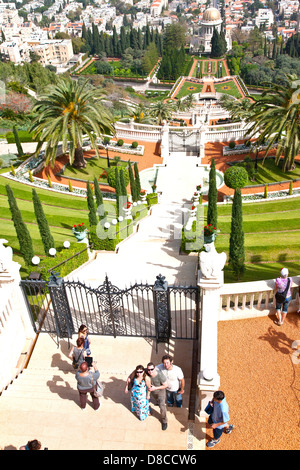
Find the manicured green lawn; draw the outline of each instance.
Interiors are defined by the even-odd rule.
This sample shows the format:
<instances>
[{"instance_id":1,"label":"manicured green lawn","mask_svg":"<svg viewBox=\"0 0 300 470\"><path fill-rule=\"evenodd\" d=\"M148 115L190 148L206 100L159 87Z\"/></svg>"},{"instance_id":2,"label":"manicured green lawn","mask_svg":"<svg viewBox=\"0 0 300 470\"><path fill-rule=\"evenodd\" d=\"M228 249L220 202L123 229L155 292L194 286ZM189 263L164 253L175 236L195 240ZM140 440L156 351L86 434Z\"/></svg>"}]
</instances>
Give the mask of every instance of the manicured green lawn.
<instances>
[{"instance_id":1,"label":"manicured green lawn","mask_svg":"<svg viewBox=\"0 0 300 470\"><path fill-rule=\"evenodd\" d=\"M28 273L25 267L22 257L18 255L19 251L19 244L11 217L5 187L8 183L13 190L15 196L24 221L26 223L31 235L35 254L41 257L45 256L44 250L34 212L32 200L32 187L4 178L0 175L0 216L1 228L0 232L1 238L8 240L9 244L13 249L14 253L14 260L21 264L21 275L26 277ZM53 236L55 241L55 247L58 249L63 246L63 242L67 240L71 242L76 242L75 238L71 230L73 225L84 222L88 227L89 223L87 202L85 198L57 193L41 189L35 188L39 196ZM104 201L105 208L110 214L109 219L114 216L114 201Z\"/></svg>"},{"instance_id":2,"label":"manicured green lawn","mask_svg":"<svg viewBox=\"0 0 300 470\"><path fill-rule=\"evenodd\" d=\"M229 80L220 84L214 83L215 91L220 93L227 94L231 95L239 99L242 98L241 94L235 84L233 80Z\"/></svg>"},{"instance_id":3,"label":"manicured green lawn","mask_svg":"<svg viewBox=\"0 0 300 470\"><path fill-rule=\"evenodd\" d=\"M257 173L255 177L255 181L249 181L247 185L266 184L275 182L291 180L295 179L300 178L300 165L296 163L296 167L293 171L287 172L283 172L279 166L275 164L274 158L268 158L263 162L258 160L258 169Z\"/></svg>"},{"instance_id":4,"label":"manicured green lawn","mask_svg":"<svg viewBox=\"0 0 300 470\"><path fill-rule=\"evenodd\" d=\"M180 99L190 94L198 93L201 92L202 88L203 88L203 84L199 84L187 81L185 81L183 85L181 87L179 91L176 95L176 99Z\"/></svg>"},{"instance_id":5,"label":"manicured green lawn","mask_svg":"<svg viewBox=\"0 0 300 470\"><path fill-rule=\"evenodd\" d=\"M300 197L282 201L273 201L243 204L243 225L245 245L245 256L246 268L245 273L241 281L252 281L277 277L280 270L283 265L288 267L292 276L299 274L300 251ZM218 229L220 230L215 243L216 248L218 252L226 251L228 260L231 219L231 205L225 205L223 206L218 206ZM225 270L225 282L237 282L227 265Z\"/></svg>"},{"instance_id":6,"label":"manicured green lawn","mask_svg":"<svg viewBox=\"0 0 300 470\"><path fill-rule=\"evenodd\" d=\"M99 178L102 175L103 171L107 169L107 159L101 157L99 158L93 158L87 159L87 164L86 168L81 169L77 169L71 166L66 167L65 171L63 176L72 178L72 177L88 181L93 181L95 177ZM120 161L118 164L119 167L127 167L127 161ZM107 183L107 179L106 176L101 177L101 182ZM115 166L115 162L111 162L111 166ZM125 158L128 156L126 154Z\"/></svg>"}]
</instances>

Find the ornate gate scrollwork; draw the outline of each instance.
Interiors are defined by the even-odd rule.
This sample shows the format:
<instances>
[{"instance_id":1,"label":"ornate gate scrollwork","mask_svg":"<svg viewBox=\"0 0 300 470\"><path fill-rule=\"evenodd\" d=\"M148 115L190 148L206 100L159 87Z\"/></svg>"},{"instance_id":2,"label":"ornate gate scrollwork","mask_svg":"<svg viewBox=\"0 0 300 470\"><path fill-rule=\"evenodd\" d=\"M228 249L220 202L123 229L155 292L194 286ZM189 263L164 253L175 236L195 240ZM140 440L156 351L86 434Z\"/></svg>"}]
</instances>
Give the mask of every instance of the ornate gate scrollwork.
<instances>
[{"instance_id":1,"label":"ornate gate scrollwork","mask_svg":"<svg viewBox=\"0 0 300 470\"><path fill-rule=\"evenodd\" d=\"M166 280L165 282L165 277L160 274L156 278L153 291L154 293L154 308L156 324L156 337L157 343L161 342L165 343L169 342L171 327L171 322L169 305L168 284Z\"/></svg>"},{"instance_id":2,"label":"ornate gate scrollwork","mask_svg":"<svg viewBox=\"0 0 300 470\"><path fill-rule=\"evenodd\" d=\"M99 309L100 313L101 311L104 327L104 334L111 334L115 337L118 335L125 335L125 326L122 317L122 304L123 292L117 287L112 285L107 276L105 278L105 282L97 288L97 297Z\"/></svg>"}]
</instances>

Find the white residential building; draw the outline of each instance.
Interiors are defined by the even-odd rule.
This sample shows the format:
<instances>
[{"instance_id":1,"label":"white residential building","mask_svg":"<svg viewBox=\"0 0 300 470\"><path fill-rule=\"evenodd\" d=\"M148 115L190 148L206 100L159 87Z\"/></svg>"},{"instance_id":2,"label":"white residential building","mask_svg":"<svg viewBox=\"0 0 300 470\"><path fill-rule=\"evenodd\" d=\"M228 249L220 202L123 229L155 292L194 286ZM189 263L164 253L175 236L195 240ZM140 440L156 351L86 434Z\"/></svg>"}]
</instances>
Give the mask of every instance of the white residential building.
<instances>
[{"instance_id":1,"label":"white residential building","mask_svg":"<svg viewBox=\"0 0 300 470\"><path fill-rule=\"evenodd\" d=\"M270 9L259 9L257 13L257 17L255 19L255 23L257 27L261 27L259 26L264 25L267 27L270 27L274 22L274 15L272 10Z\"/></svg>"},{"instance_id":2,"label":"white residential building","mask_svg":"<svg viewBox=\"0 0 300 470\"><path fill-rule=\"evenodd\" d=\"M24 61L27 61L29 56L29 52L26 43L20 43L17 38L17 40L10 41L6 41L1 44L0 45L0 52L10 61L16 64L19 64Z\"/></svg>"},{"instance_id":3,"label":"white residential building","mask_svg":"<svg viewBox=\"0 0 300 470\"><path fill-rule=\"evenodd\" d=\"M167 8L168 4L168 0L154 0L150 7L150 10L151 16L156 17L160 16L164 8Z\"/></svg>"},{"instance_id":4,"label":"white residential building","mask_svg":"<svg viewBox=\"0 0 300 470\"><path fill-rule=\"evenodd\" d=\"M14 9L5 9L0 11L0 23L8 24L9 23L17 24L19 25L23 23L24 19L18 15L18 10Z\"/></svg>"},{"instance_id":5,"label":"white residential building","mask_svg":"<svg viewBox=\"0 0 300 470\"><path fill-rule=\"evenodd\" d=\"M41 41L37 43L31 42L27 42L33 52L37 53L40 57L39 62L44 66L49 65L60 66L67 63L74 56L73 50L72 43L71 39L66 39L62 40L51 40Z\"/></svg>"}]
</instances>

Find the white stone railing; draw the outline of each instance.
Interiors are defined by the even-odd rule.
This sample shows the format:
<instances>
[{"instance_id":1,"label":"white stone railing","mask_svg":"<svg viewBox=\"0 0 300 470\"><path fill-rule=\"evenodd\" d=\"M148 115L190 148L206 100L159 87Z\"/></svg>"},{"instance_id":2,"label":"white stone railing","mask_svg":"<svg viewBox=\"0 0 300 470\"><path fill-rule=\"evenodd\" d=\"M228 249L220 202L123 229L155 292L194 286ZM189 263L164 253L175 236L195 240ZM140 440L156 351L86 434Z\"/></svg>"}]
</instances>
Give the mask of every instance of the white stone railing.
<instances>
[{"instance_id":1,"label":"white stone railing","mask_svg":"<svg viewBox=\"0 0 300 470\"><path fill-rule=\"evenodd\" d=\"M223 130L208 132L205 135L205 141L206 143L211 142L228 142L232 140L244 140L247 129L239 128L241 129Z\"/></svg>"},{"instance_id":2,"label":"white stone railing","mask_svg":"<svg viewBox=\"0 0 300 470\"><path fill-rule=\"evenodd\" d=\"M270 280L224 284L220 292L220 300L219 321L251 318L262 316L266 316L275 312L274 296L275 280L271 278ZM292 300L289 306L289 311L296 311L299 307L299 297L300 275L292 277L293 282L291 287L292 293Z\"/></svg>"},{"instance_id":3,"label":"white stone railing","mask_svg":"<svg viewBox=\"0 0 300 470\"><path fill-rule=\"evenodd\" d=\"M115 125L116 134L117 138L124 138L143 141L143 140L147 141L156 142L160 141L162 136L162 126L155 126L142 124L132 123L123 123L117 122Z\"/></svg>"},{"instance_id":4,"label":"white stone railing","mask_svg":"<svg viewBox=\"0 0 300 470\"><path fill-rule=\"evenodd\" d=\"M208 132L225 131L239 130L244 129L244 130L248 128L240 122L235 122L237 123L226 123L222 124L210 125L208 127Z\"/></svg>"},{"instance_id":5,"label":"white stone railing","mask_svg":"<svg viewBox=\"0 0 300 470\"><path fill-rule=\"evenodd\" d=\"M2 359L1 363L0 384L0 392L5 389L24 367L28 350L33 343L35 335L27 311L26 305L19 284L20 278L19 271L20 265L13 261L10 266L11 272L0 272L0 279L0 356Z\"/></svg>"}]
</instances>

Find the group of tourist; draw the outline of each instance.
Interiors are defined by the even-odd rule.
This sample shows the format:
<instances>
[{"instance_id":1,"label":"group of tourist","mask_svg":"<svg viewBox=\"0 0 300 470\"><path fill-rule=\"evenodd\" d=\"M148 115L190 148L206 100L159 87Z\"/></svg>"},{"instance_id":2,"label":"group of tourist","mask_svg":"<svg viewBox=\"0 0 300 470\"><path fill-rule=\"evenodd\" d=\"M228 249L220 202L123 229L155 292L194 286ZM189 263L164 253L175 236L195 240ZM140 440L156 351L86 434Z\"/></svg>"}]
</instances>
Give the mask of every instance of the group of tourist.
<instances>
[{"instance_id":1,"label":"group of tourist","mask_svg":"<svg viewBox=\"0 0 300 470\"><path fill-rule=\"evenodd\" d=\"M150 397L159 407L161 416L162 430L166 430L168 425L167 406L173 406L182 407L182 397L184 393L185 381L183 372L181 368L173 364L173 358L169 355L164 355L159 365L155 366L153 362L149 362L146 367L139 364L126 380L125 393L130 393L131 401L131 410L140 420L144 420L151 414ZM85 324L80 326L76 345L72 349L69 356L73 361L74 369L79 368L76 373L77 385L80 397L80 406L84 410L87 400L87 393L91 393L94 409L98 410L100 406L99 398L95 394L95 385L100 375L96 363L91 359L90 341ZM213 447L218 443L223 432L229 435L235 426L229 424L228 406L223 391L217 390L205 410L209 415L208 422L213 430L213 439L207 443L207 447ZM289 304L291 300L291 291L292 279L287 268L282 268L279 276L275 282L276 316L275 324L282 326L286 318Z\"/></svg>"},{"instance_id":2,"label":"group of tourist","mask_svg":"<svg viewBox=\"0 0 300 470\"><path fill-rule=\"evenodd\" d=\"M149 362L146 368L139 364L132 373L128 377L125 388L125 393L131 392L131 411L137 415L140 420L145 420L151 414L150 401L150 395L158 405L160 409L162 424L162 430L166 430L168 424L166 404L170 407L176 406L182 408L182 396L184 392L185 382L183 371L180 367L173 364L173 358L169 355L163 355L161 364L155 366L153 362Z\"/></svg>"}]
</instances>

